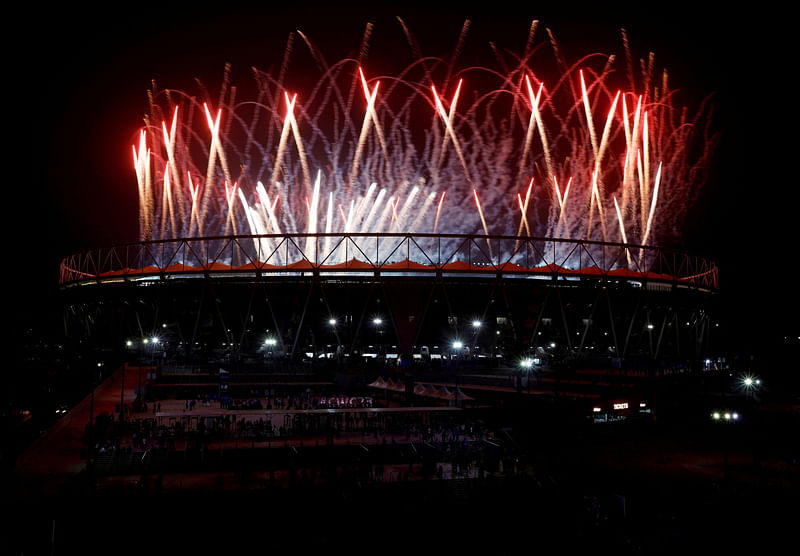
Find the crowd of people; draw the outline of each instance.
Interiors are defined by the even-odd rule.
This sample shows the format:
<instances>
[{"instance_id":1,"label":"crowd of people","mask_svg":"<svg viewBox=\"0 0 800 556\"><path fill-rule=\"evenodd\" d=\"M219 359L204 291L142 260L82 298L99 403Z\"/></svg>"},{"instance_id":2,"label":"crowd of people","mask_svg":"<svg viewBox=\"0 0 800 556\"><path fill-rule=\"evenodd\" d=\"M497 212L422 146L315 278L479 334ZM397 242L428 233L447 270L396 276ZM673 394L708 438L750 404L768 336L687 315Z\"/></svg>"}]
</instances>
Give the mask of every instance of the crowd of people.
<instances>
[{"instance_id":1,"label":"crowd of people","mask_svg":"<svg viewBox=\"0 0 800 556\"><path fill-rule=\"evenodd\" d=\"M218 451L229 442L255 447L257 441L263 447L283 447L288 440L308 446L332 445L371 446L386 457L371 462L366 477L370 480L402 480L400 472L384 474L384 466L395 459L416 462L421 473L431 477L475 477L491 470L503 469L500 453L493 450L495 440L493 432L480 422L471 422L460 412L422 410L392 411L363 411L373 407L374 401L370 396L318 395L308 392L299 395L271 393L267 398L241 400L207 397L184 401L180 416L167 419L160 413L162 402L150 400L147 410L142 403L140 412L117 421L98 432L95 445L97 453L107 453L121 462L133 462L135 454L165 456L171 453L190 450ZM337 411L246 414L224 411L211 414L191 414L199 405L203 407L261 409L272 407L282 410L328 408Z\"/></svg>"},{"instance_id":2,"label":"crowd of people","mask_svg":"<svg viewBox=\"0 0 800 556\"><path fill-rule=\"evenodd\" d=\"M194 411L197 407L208 408L214 408L238 411L243 410L300 410L323 409L360 408L370 408L376 405L372 396L364 395L345 395L337 394L329 395L307 391L299 393L276 393L274 389L267 389L262 393L253 390L248 397L236 397L214 393L184 400L184 411ZM147 412L151 410L154 414L161 411L161 404L157 402L148 404L138 397L133 404L133 412Z\"/></svg>"}]
</instances>

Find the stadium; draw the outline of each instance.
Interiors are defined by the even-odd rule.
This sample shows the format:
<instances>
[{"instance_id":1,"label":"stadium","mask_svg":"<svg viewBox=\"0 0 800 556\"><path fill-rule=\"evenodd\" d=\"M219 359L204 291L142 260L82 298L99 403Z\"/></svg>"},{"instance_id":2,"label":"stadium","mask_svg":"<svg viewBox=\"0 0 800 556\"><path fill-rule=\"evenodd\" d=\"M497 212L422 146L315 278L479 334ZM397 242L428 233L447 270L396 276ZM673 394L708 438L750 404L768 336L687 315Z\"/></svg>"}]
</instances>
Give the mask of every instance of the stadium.
<instances>
[{"instance_id":1,"label":"stadium","mask_svg":"<svg viewBox=\"0 0 800 556\"><path fill-rule=\"evenodd\" d=\"M570 377L577 371L625 372L650 376L702 367L709 351L718 268L710 261L681 252L621 244L522 237L414 234L303 234L262 237L235 236L147 242L97 250L72 256L62 262L60 283L69 301L64 325L93 344L126 351L129 360L169 369L205 366L215 372L310 372L349 376L348 385L370 383L379 375L410 375L417 381L444 374L468 395L470 375L479 383L506 382L517 375L527 388L529 377L548 375ZM274 246L267 257L255 250L266 239ZM497 253L510 253L506 260L491 259L489 246Z\"/></svg>"},{"instance_id":2,"label":"stadium","mask_svg":"<svg viewBox=\"0 0 800 556\"><path fill-rule=\"evenodd\" d=\"M334 549L431 552L438 549L505 554L510 546L624 552L668 551L704 538L738 549L749 533L758 546L777 529L791 530L785 510L797 485L795 417L769 401L791 397L774 380L788 365L765 374L743 346L726 344L749 300L732 299L725 257L695 252L694 226L715 231L727 208L702 202L716 139L708 102L687 109L653 56L639 59L623 30L624 53L574 57L533 21L525 44L513 52L492 42L493 68L478 67L468 58L466 22L452 56L431 57L400 20L413 59L407 67L399 49L377 58L371 24L354 56L332 63L304 33L290 34L283 62L266 73L254 68L255 90L234 86L227 65L218 95L152 86L143 126L132 134L134 179L125 205L101 202L123 180L103 175L90 205L132 209L138 192L138 235L132 218L120 218L121 234L102 229L107 245L59 256L58 341L32 344L42 375L70 395L47 392L47 430L27 420L32 440L16 458L9 502L18 546L43 551L237 550L242 545L304 552ZM291 68L305 53L312 58L295 80ZM694 220L705 206L714 218Z\"/></svg>"},{"instance_id":3,"label":"stadium","mask_svg":"<svg viewBox=\"0 0 800 556\"><path fill-rule=\"evenodd\" d=\"M705 407L686 403L687 384L708 373L718 291L717 266L708 260L678 251L625 244L509 236L426 234L290 234L147 241L76 254L62 261L60 278L66 334L88 362L103 355L120 366L97 369L92 393L57 422L52 436L62 438L59 458L30 449L21 465L40 493L63 492L65 484L133 514L157 512L154 528L168 537L196 519L187 506L235 510L215 520L252 538L265 516L290 534L273 535L271 542L286 546L305 533L309 509L337 507L341 512L314 525L331 524L330 536L355 516L369 527L359 535L373 543L385 541L385 522L411 515L420 524L460 523L470 519L492 528L534 520L549 530L538 542L573 542L574 520L588 511L600 511L613 526L622 522L618 496L599 486L595 498L574 498L572 474L609 457L637 461L627 481L652 482L651 472L675 473L683 460L666 467L658 457L663 440L654 423L706 422ZM488 515L485 509L524 499L528 506L517 515ZM96 518L111 539L120 526L113 512ZM491 534L469 541L490 551L500 541ZM628 433L654 449L629 448ZM85 467L85 475L64 473ZM382 508L367 516L365 508Z\"/></svg>"},{"instance_id":4,"label":"stadium","mask_svg":"<svg viewBox=\"0 0 800 556\"><path fill-rule=\"evenodd\" d=\"M706 104L692 117L651 63L619 89L610 56L593 54L566 66L554 42L557 76L534 72L534 21L523 54L500 60L501 71L469 65L461 71L454 58L420 57L392 77L358 57L330 64L302 34L322 73L317 83L296 93L283 73L254 71L256 94L248 100L225 77L218 98L155 87L148 94L149 111L132 147L138 199L138 241L75 253L61 261L59 280L64 331L73 365L91 376L90 393L58 420L51 435L63 448L46 450L46 440L22 455L19 474L42 493L69 490L126 501L173 500L178 505L211 497L213 508L274 502L289 517L331 501L358 510L391 500L401 512L423 500L501 504L507 495L539 500L531 510L548 522L566 524L585 504L571 500L559 518L550 505L572 486L563 476L580 461L596 461L615 449L597 430L625 420L636 431L688 408L678 391L712 365L719 272L714 261L676 249L690 207L705 179L716 137L705 122Z\"/></svg>"},{"instance_id":5,"label":"stadium","mask_svg":"<svg viewBox=\"0 0 800 556\"><path fill-rule=\"evenodd\" d=\"M573 520L588 511L600 511L612 526L622 522L618 496L601 488L593 499L573 499L570 471L582 461L601 461L610 453L641 459L641 451L624 447L598 429L628 422L634 431L673 421L675 407L695 421L701 408L688 406L679 390L709 367L719 277L714 262L682 252L628 244L509 236L378 233L209 237L141 242L76 254L62 261L60 277L66 334L88 359L104 351L122 365L99 372L93 392L55 426L75 429L72 448L58 458L28 454L26 461L72 463L38 469L36 487L46 494L64 468L85 466L88 493L131 514L160 515L152 527L169 538L196 519L187 506L234 510L214 520L252 541L265 517L282 528L269 542L288 547L306 533L307 512L334 506L342 513L315 523L313 543L340 533L338 527L356 517L368 527L358 535L370 542L385 542L385 520L411 518L420 524L457 524L471 519L493 528L536 521L548 530L537 542L579 542ZM516 516L486 514L485 509L524 499L528 506ZM111 539L120 526L113 513L95 518ZM501 540L484 534L469 544L491 550ZM641 442L659 443L660 433L646 433ZM649 459L635 469L663 469ZM62 475L57 489L77 481ZM365 508L382 508L367 517Z\"/></svg>"},{"instance_id":6,"label":"stadium","mask_svg":"<svg viewBox=\"0 0 800 556\"><path fill-rule=\"evenodd\" d=\"M385 75L361 56L329 63L309 39L299 33L320 70L317 82L296 92L286 72L253 71L255 90L249 99L231 84L227 66L218 97L153 86L148 93L149 111L131 146L138 196L139 241L75 254L61 261L60 280L66 336L85 361L105 353L115 369L94 371L99 389L115 383L117 402L105 410L114 423L101 442L91 396L88 418L92 437L83 438L88 467L118 476L149 462L148 471L168 469L177 454L207 470L204 454L249 441L261 470L290 448L344 444L351 455L367 448L366 429L406 447L380 457L383 463L419 464L422 477L443 466L494 472L519 458L530 427L542 417L554 424L649 419L665 412L659 384L709 366L718 275L713 261L665 247L680 244L682 226L705 178L716 138L706 122L706 102L692 116L651 62L635 74L627 41L628 79L613 70L614 55L592 54L569 66L551 36L555 65L540 62L534 20L521 56L497 53L500 70L472 65L459 69L458 47L450 57L421 57L409 28L400 22L413 53L411 64ZM467 445L436 445L429 431L482 431ZM155 450L119 436L120 423L133 424Z\"/></svg>"}]
</instances>

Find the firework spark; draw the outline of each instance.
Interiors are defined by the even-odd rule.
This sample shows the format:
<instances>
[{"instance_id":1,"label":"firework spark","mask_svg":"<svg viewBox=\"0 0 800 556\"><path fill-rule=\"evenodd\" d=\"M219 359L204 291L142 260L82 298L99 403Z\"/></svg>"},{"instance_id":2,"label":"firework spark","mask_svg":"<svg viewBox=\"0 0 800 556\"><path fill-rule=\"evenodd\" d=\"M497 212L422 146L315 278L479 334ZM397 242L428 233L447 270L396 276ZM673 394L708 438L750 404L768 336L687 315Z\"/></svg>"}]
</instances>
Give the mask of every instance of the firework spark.
<instances>
[{"instance_id":1,"label":"firework spark","mask_svg":"<svg viewBox=\"0 0 800 556\"><path fill-rule=\"evenodd\" d=\"M151 111L132 151L140 201L140 236L141 240L245 234L392 232L562 237L648 245L672 244L679 240L682 221L702 185L716 138L699 122L709 114L705 101L692 119L686 108L673 106L675 92L667 86L666 71L659 87L653 87L653 64L643 64L642 91L615 88L614 56L595 54L581 58L553 81L538 76L529 43L524 56L514 56L515 66L498 56L502 70L470 67L457 72L457 57L416 59L400 76L368 80L363 57L326 65L312 92L288 91L284 82L286 61L278 76L256 70L257 99L235 102L233 90L225 86L216 104L176 90L151 90ZM273 248L270 237L253 239L260 253ZM361 89L365 103L352 102L347 92ZM550 33L550 42L560 62L563 57ZM316 238L307 238L306 250L314 249ZM531 24L530 44L538 24ZM458 84L447 94L448 81ZM499 80L487 86L487 75ZM468 90L475 101L464 102Z\"/></svg>"}]
</instances>

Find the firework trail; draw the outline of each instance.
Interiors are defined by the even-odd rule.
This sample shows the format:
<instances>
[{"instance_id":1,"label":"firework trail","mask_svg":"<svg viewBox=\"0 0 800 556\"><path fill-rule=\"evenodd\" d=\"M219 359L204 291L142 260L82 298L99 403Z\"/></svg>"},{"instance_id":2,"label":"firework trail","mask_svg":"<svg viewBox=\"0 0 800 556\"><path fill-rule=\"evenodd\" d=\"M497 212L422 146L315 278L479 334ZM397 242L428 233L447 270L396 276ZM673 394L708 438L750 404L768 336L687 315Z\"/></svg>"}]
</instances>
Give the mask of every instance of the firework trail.
<instances>
[{"instance_id":1,"label":"firework trail","mask_svg":"<svg viewBox=\"0 0 800 556\"><path fill-rule=\"evenodd\" d=\"M458 55L470 25L465 23L453 56L440 58L422 57L415 39L401 22L416 59L398 76L370 77L365 52L373 27L367 27L357 59L346 58L330 65L302 33L322 73L311 91L289 91L284 84L294 39L291 35L278 75L253 70L258 93L254 100L238 101L226 71L217 102L171 89L149 91L151 110L132 150L139 195L140 240L297 233L434 233L550 237L629 243L633 245L670 245L679 242L683 220L702 186L716 138L709 130L709 105L705 100L692 118L686 108L673 106L675 91L668 87L666 70L658 82L651 54L637 81L626 39L627 72L616 71L614 55L590 54L569 65L550 31L548 40L561 71L555 78L537 76L535 55L546 49L532 47L538 23L533 21L523 55L495 53L501 70L479 66L458 70ZM252 245L262 257L275 251L275 237L256 237ZM308 254L322 241L329 253L331 237L303 239ZM491 253L493 244L486 238L491 260L509 253ZM627 89L616 88L621 76Z\"/></svg>"}]
</instances>

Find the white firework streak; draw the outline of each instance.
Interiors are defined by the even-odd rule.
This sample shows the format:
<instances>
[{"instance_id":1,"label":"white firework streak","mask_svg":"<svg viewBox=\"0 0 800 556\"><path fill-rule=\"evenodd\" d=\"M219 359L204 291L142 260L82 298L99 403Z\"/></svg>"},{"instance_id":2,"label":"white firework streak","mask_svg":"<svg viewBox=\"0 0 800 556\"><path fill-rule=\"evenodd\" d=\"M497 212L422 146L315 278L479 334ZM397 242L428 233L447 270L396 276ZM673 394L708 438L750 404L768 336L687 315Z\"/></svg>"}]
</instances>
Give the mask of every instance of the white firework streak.
<instances>
[{"instance_id":1,"label":"white firework streak","mask_svg":"<svg viewBox=\"0 0 800 556\"><path fill-rule=\"evenodd\" d=\"M319 83L301 98L283 87L286 62L277 76L255 71L259 92L257 100L235 103L226 84L213 117L208 102L177 90L151 91L151 113L133 151L139 199L139 235L142 240L210 237L241 233L275 235L298 233L433 233L542 238L551 237L656 245L679 241L682 221L703 183L716 137L702 121L708 115L705 101L692 120L685 108L673 106L675 95L663 77L659 88L626 91L612 87L610 67L615 56L592 55L569 67L551 89L535 74L530 45L537 25L533 23L525 56L515 57L516 65L502 64L503 70L469 67L461 71L447 110L433 81L447 83L456 65L456 58L416 58L400 75L367 81L361 60L346 59L332 65L323 64ZM311 261L318 253L329 262L342 262L343 250L331 257L332 237L318 243L308 237L304 252ZM273 236L253 241L259 256L282 262ZM476 72L484 90L475 90L471 104L462 101ZM350 102L350 93L362 91L365 110ZM499 247L498 258L517 252L519 238L509 248ZM653 65L648 63L641 80L649 87ZM485 83L487 74L499 80L495 89ZM605 64L597 71L590 62L596 58ZM418 81L410 76L421 68L425 70Z\"/></svg>"}]
</instances>

